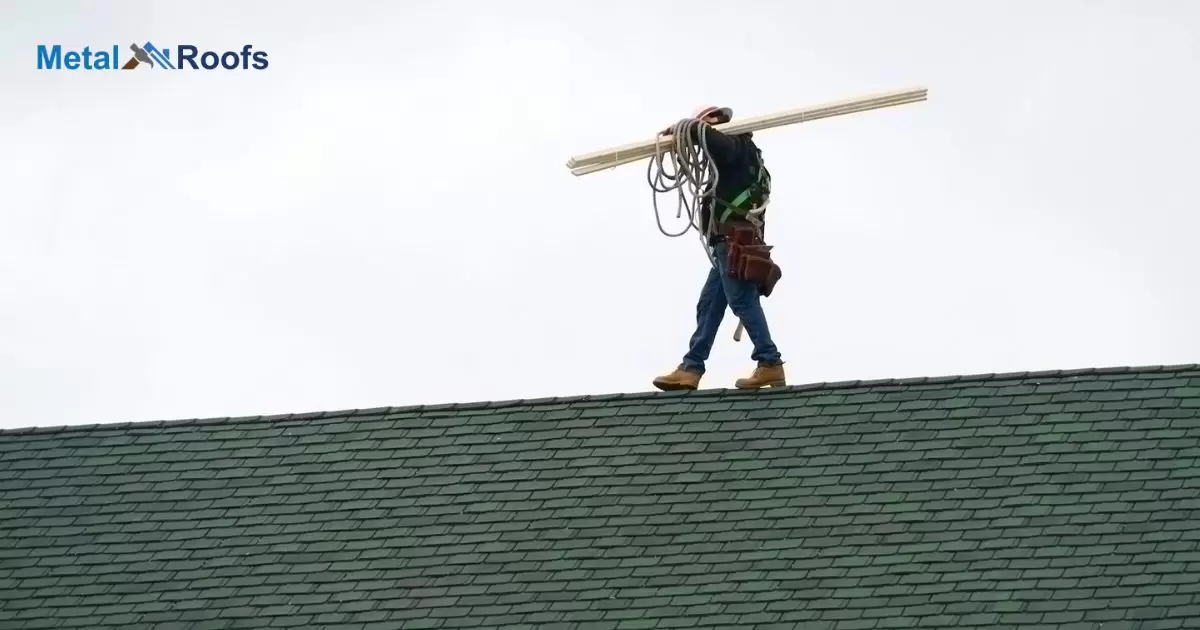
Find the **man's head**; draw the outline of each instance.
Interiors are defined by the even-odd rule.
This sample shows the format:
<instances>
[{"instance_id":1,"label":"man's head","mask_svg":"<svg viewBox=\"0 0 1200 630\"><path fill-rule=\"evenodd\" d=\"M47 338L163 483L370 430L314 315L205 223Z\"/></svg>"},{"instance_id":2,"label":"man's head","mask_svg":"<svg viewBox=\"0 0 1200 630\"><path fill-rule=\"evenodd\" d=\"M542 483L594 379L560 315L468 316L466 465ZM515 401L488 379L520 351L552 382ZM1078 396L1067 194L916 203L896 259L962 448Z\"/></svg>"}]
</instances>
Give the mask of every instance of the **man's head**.
<instances>
[{"instance_id":1,"label":"man's head","mask_svg":"<svg viewBox=\"0 0 1200 630\"><path fill-rule=\"evenodd\" d=\"M693 114L693 118L712 124L720 124L729 122L732 118L732 109L727 107L703 106L698 108Z\"/></svg>"}]
</instances>

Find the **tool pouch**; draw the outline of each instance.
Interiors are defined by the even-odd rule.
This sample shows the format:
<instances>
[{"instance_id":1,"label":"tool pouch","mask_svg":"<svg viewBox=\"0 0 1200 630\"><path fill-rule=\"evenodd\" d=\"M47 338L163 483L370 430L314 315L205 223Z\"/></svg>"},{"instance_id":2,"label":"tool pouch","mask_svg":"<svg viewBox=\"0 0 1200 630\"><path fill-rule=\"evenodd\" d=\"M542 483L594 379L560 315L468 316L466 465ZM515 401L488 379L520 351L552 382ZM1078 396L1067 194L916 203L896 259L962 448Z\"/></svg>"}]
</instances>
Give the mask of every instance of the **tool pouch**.
<instances>
[{"instance_id":1,"label":"tool pouch","mask_svg":"<svg viewBox=\"0 0 1200 630\"><path fill-rule=\"evenodd\" d=\"M770 295L782 275L781 269L771 258L772 246L764 244L758 237L753 226L738 226L734 225L721 230L726 238L728 276L757 285L761 296L766 297Z\"/></svg>"}]
</instances>

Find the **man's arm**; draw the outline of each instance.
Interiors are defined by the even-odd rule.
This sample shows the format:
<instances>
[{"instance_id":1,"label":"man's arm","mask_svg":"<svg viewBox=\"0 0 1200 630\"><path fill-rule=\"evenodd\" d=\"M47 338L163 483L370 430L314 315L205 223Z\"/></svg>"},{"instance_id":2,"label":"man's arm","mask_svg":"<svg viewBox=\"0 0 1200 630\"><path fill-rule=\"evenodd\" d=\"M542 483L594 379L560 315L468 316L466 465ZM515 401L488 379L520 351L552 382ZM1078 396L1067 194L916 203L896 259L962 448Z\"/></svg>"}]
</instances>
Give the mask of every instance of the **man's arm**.
<instances>
[{"instance_id":1,"label":"man's arm","mask_svg":"<svg viewBox=\"0 0 1200 630\"><path fill-rule=\"evenodd\" d=\"M738 161L741 147L736 139L717 130L713 126L706 123L688 126L689 140L694 143L699 144L702 135L706 142L708 149L714 160L719 164L728 164Z\"/></svg>"}]
</instances>

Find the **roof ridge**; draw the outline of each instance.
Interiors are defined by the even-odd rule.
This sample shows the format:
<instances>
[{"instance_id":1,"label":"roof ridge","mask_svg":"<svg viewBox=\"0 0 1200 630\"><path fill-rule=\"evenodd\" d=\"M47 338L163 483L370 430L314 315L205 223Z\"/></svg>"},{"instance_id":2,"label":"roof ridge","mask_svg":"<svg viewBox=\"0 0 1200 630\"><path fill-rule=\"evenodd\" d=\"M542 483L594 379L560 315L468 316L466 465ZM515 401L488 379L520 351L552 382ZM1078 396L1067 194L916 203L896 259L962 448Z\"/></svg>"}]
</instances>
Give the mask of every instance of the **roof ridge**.
<instances>
[{"instance_id":1,"label":"roof ridge","mask_svg":"<svg viewBox=\"0 0 1200 630\"><path fill-rule=\"evenodd\" d=\"M133 428L158 428L174 426L292 421L419 412L509 408L519 406L559 405L598 401L623 401L688 399L731 396L776 395L799 392L830 391L842 389L896 385L975 383L1002 380L1038 378L1059 378L1076 376L1182 372L1200 369L1200 363L1132 366L1118 366L933 376L922 376L806 383L762 390L741 390L726 388L711 388L692 391L659 392L649 391L501 400L458 402L273 414L237 417L184 418L164 420L131 421L0 429L0 436L79 432Z\"/></svg>"}]
</instances>

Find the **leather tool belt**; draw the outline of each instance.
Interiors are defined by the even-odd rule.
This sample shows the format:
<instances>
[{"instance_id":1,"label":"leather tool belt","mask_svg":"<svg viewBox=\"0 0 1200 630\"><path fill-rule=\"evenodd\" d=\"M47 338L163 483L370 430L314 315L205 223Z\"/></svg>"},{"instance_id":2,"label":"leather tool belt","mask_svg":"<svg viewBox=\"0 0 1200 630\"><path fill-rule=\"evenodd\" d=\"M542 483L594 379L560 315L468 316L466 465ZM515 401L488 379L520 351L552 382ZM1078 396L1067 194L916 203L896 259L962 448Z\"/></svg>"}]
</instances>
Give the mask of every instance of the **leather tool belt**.
<instances>
[{"instance_id":1,"label":"leather tool belt","mask_svg":"<svg viewBox=\"0 0 1200 630\"><path fill-rule=\"evenodd\" d=\"M755 226L748 224L732 223L718 226L716 232L725 238L727 249L727 258L728 276L757 285L761 296L766 297L770 295L782 275L781 268L770 258L773 247L764 243L759 236Z\"/></svg>"}]
</instances>

